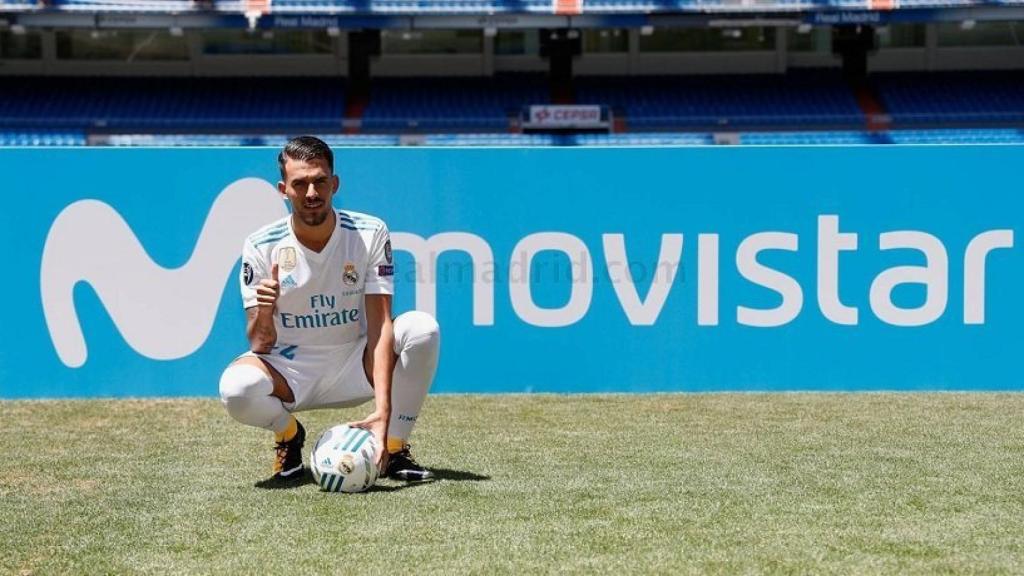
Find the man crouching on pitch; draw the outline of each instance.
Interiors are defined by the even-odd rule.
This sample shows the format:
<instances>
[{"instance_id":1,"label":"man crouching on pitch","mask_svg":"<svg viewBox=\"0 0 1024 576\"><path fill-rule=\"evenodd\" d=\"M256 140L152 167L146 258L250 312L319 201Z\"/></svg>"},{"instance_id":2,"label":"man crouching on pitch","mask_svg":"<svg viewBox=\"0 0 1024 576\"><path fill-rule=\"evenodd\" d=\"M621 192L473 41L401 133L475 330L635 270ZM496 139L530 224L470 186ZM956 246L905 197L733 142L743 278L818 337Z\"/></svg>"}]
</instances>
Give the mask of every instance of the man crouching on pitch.
<instances>
[{"instance_id":1,"label":"man crouching on pitch","mask_svg":"<svg viewBox=\"0 0 1024 576\"><path fill-rule=\"evenodd\" d=\"M348 424L371 431L382 449L377 466L389 477L404 480L427 480L434 475L411 458L407 441L432 383L437 366L440 340L438 324L430 314L412 311L391 319L394 266L388 228L380 219L361 213L333 209L332 198L339 188L339 178L333 172L333 153L323 141L308 135L290 140L279 155L281 178L277 188L291 204L292 214L251 234L243 244L241 286L251 351L237 358L223 373L219 386L221 399L228 413L239 422L273 431L276 439L275 478L299 477L303 472L302 454L306 431L292 414L303 410L351 406L374 400L375 410L363 420Z\"/></svg>"}]
</instances>

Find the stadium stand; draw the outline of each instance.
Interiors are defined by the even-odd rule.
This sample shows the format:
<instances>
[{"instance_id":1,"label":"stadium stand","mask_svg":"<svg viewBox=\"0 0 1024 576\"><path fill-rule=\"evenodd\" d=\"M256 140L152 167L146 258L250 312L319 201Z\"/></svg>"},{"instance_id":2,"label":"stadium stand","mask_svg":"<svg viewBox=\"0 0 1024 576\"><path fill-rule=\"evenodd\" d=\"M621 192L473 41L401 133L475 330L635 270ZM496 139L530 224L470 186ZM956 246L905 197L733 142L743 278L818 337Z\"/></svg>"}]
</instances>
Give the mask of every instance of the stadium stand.
<instances>
[{"instance_id":1,"label":"stadium stand","mask_svg":"<svg viewBox=\"0 0 1024 576\"><path fill-rule=\"evenodd\" d=\"M215 147L262 146L283 147L290 136L278 134L274 135L178 134L118 134L94 136L91 140L92 144L97 145L126 147L131 146L192 146ZM323 139L333 146L396 146L400 144L400 137L393 135L324 135Z\"/></svg>"},{"instance_id":2,"label":"stadium stand","mask_svg":"<svg viewBox=\"0 0 1024 576\"><path fill-rule=\"evenodd\" d=\"M374 80L368 105L362 117L362 131L435 131L440 129L458 131L508 131L510 119L518 116L523 106L531 104L541 104L550 102L545 78L539 75L499 75L492 78L390 78Z\"/></svg>"},{"instance_id":3,"label":"stadium stand","mask_svg":"<svg viewBox=\"0 0 1024 576\"><path fill-rule=\"evenodd\" d=\"M889 132L888 136L891 142L896 144L1024 144L1024 130L1020 129L939 129L937 130L902 130Z\"/></svg>"},{"instance_id":4,"label":"stadium stand","mask_svg":"<svg viewBox=\"0 0 1024 576\"><path fill-rule=\"evenodd\" d=\"M1024 71L958 71L954 72L910 72L878 74L872 77L872 85L895 125L933 125L963 123L1024 123Z\"/></svg>"},{"instance_id":5,"label":"stadium stand","mask_svg":"<svg viewBox=\"0 0 1024 576\"><path fill-rule=\"evenodd\" d=\"M0 132L0 146L84 146L88 144L86 134L81 132Z\"/></svg>"},{"instance_id":6,"label":"stadium stand","mask_svg":"<svg viewBox=\"0 0 1024 576\"><path fill-rule=\"evenodd\" d=\"M148 0L144 2L121 0L46 0L48 1L35 3L41 7L51 7L56 10L87 12L129 12L133 13L144 12L157 12L162 13L187 12L203 7L205 3L192 0Z\"/></svg>"},{"instance_id":7,"label":"stadium stand","mask_svg":"<svg viewBox=\"0 0 1024 576\"><path fill-rule=\"evenodd\" d=\"M342 79L294 78L286 82L269 78L164 78L0 77L0 129L20 133L86 132L91 134L204 133L266 134L302 131L325 133L396 134L479 133L487 135L515 131L524 106L551 103L549 86L542 74L508 74L485 78L382 78L373 80L365 106L346 109L346 85ZM824 138L822 130L831 130L829 141L861 142L860 133L870 125L851 88L837 71L811 71L778 75L639 77L588 77L575 79L575 103L610 106L616 119L616 137L627 143L639 132L730 132L795 131L793 138L805 140ZM873 75L869 81L890 123L885 128L1001 127L1014 129L1024 124L1024 72L940 72Z\"/></svg>"},{"instance_id":8,"label":"stadium stand","mask_svg":"<svg viewBox=\"0 0 1024 576\"><path fill-rule=\"evenodd\" d=\"M793 132L762 132L740 133L739 138L739 143L745 145L850 145L887 144L891 142L885 133L861 131L795 131Z\"/></svg>"},{"instance_id":9,"label":"stadium stand","mask_svg":"<svg viewBox=\"0 0 1024 576\"><path fill-rule=\"evenodd\" d=\"M38 0L0 0L0 11L20 11L37 10L43 6L42 2Z\"/></svg>"},{"instance_id":10,"label":"stadium stand","mask_svg":"<svg viewBox=\"0 0 1024 576\"><path fill-rule=\"evenodd\" d=\"M708 133L621 133L619 134L581 134L572 136L572 144L583 146L698 146L715 144L714 134Z\"/></svg>"},{"instance_id":11,"label":"stadium stand","mask_svg":"<svg viewBox=\"0 0 1024 576\"><path fill-rule=\"evenodd\" d=\"M40 3L36 1L26 0L0 0L0 11L14 10L17 11L38 9L40 7Z\"/></svg>"},{"instance_id":12,"label":"stadium stand","mask_svg":"<svg viewBox=\"0 0 1024 576\"><path fill-rule=\"evenodd\" d=\"M263 79L206 78L199 80L184 78L66 78L52 77L34 78L0 77L0 127L43 130L70 129L109 131L181 131L185 130L266 132L290 130L341 131L345 107L345 85L341 79L294 78L285 83ZM292 88L301 85L301 90Z\"/></svg>"},{"instance_id":13,"label":"stadium stand","mask_svg":"<svg viewBox=\"0 0 1024 576\"><path fill-rule=\"evenodd\" d=\"M544 134L436 134L412 136L386 135L323 135L324 139L333 146L400 146L504 147L517 146L709 146L718 144L761 145L779 146L900 144L907 145L946 144L1024 144L1024 129L940 129L936 130L896 130L885 132L846 131L757 132L715 134L711 133L651 133L558 135ZM288 135L121 134L88 136L84 133L66 132L0 132L0 146L262 146L281 147L288 140Z\"/></svg>"},{"instance_id":14,"label":"stadium stand","mask_svg":"<svg viewBox=\"0 0 1024 576\"><path fill-rule=\"evenodd\" d=\"M581 103L612 105L617 117L624 117L630 129L647 130L718 127L795 127L813 125L824 127L863 127L865 119L849 87L837 71L810 71L780 75L710 76L673 76L622 78L582 78L577 80L576 100Z\"/></svg>"},{"instance_id":15,"label":"stadium stand","mask_svg":"<svg viewBox=\"0 0 1024 576\"><path fill-rule=\"evenodd\" d=\"M1013 128L988 128L983 129L892 130L881 132L855 131L824 131L743 133L739 135L739 143L745 145L848 145L893 144L915 145L934 144L1017 144L1024 143L1024 130Z\"/></svg>"}]
</instances>

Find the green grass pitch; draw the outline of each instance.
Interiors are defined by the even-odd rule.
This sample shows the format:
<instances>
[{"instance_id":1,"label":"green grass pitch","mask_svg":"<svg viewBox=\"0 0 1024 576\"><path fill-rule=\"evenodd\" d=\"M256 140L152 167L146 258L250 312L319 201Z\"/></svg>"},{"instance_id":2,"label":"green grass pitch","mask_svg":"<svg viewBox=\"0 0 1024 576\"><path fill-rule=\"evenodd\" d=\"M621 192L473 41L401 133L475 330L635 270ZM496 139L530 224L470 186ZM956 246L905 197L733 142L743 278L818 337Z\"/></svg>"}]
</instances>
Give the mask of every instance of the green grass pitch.
<instances>
[{"instance_id":1,"label":"green grass pitch","mask_svg":"<svg viewBox=\"0 0 1024 576\"><path fill-rule=\"evenodd\" d=\"M0 402L0 573L264 574L529 573L569 572L590 573L1020 573L1024 561L1024 394L716 394L620 396L439 396L430 398L412 442L418 460L438 470L439 481L415 486L384 480L369 494L322 494L312 482L289 487L264 486L272 455L270 434L233 423L214 399L169 400ZM364 415L364 409L302 413L312 442L326 426Z\"/></svg>"}]
</instances>

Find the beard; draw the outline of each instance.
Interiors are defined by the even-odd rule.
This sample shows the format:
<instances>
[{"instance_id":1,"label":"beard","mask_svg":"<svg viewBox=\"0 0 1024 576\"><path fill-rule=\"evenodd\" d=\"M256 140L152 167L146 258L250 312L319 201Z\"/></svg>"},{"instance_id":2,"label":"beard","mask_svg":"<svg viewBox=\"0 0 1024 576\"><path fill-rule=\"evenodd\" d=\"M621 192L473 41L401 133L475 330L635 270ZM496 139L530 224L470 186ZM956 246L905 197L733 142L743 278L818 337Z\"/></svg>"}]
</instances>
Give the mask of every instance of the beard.
<instances>
[{"instance_id":1,"label":"beard","mask_svg":"<svg viewBox=\"0 0 1024 576\"><path fill-rule=\"evenodd\" d=\"M325 206L323 209L316 211L304 211L299 213L300 220L307 226L318 226L324 223L328 218L330 211L329 206Z\"/></svg>"}]
</instances>

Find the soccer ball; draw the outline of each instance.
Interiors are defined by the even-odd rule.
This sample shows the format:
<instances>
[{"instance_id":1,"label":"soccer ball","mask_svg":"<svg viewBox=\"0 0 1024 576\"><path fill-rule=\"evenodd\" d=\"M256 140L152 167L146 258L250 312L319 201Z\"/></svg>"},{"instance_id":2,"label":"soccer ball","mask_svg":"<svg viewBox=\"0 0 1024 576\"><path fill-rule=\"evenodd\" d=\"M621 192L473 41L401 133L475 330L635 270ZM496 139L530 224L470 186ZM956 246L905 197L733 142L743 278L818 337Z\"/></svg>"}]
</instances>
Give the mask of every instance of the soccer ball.
<instances>
[{"instance_id":1,"label":"soccer ball","mask_svg":"<svg viewBox=\"0 0 1024 576\"><path fill-rule=\"evenodd\" d=\"M374 484L378 477L376 461L380 449L372 433L366 430L341 424L332 427L321 434L314 445L310 457L311 467L314 478L322 490L332 492L362 492Z\"/></svg>"}]
</instances>

